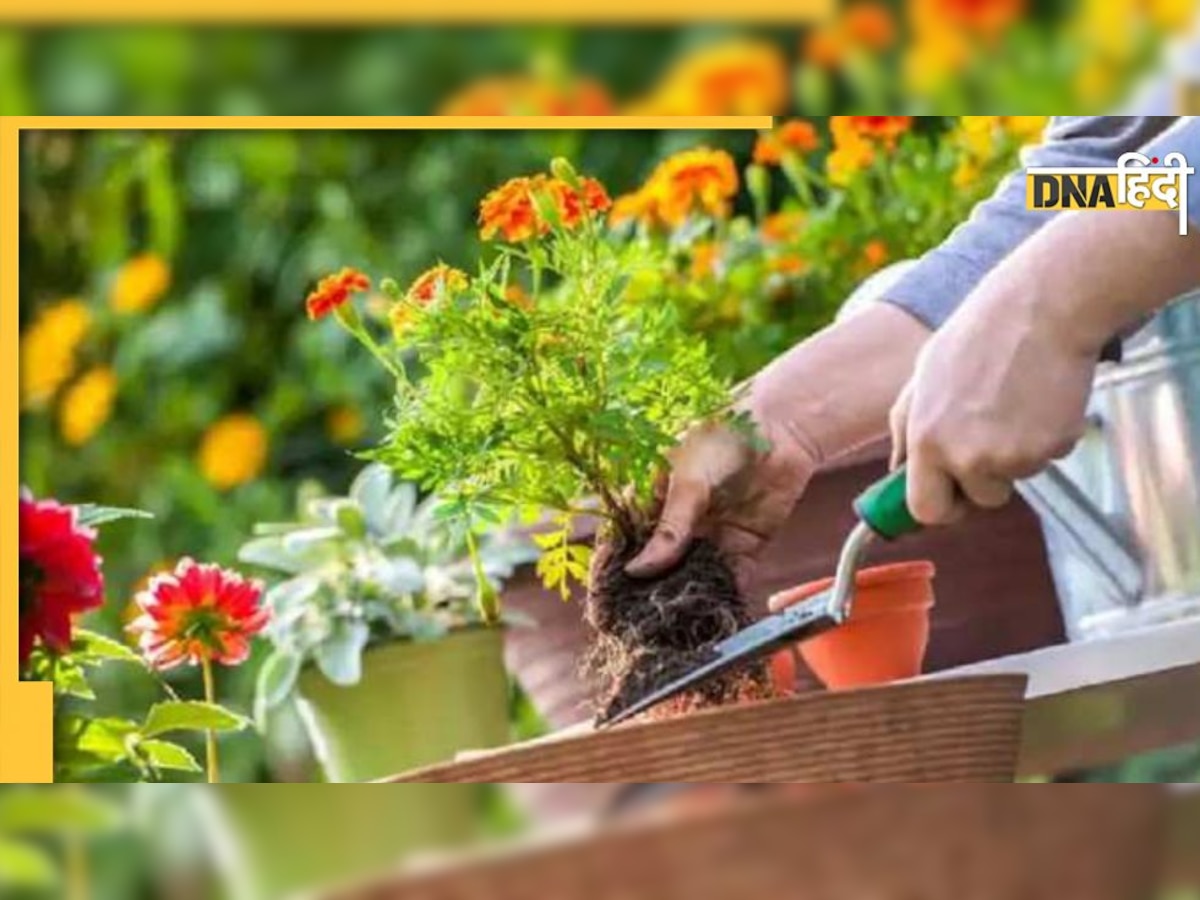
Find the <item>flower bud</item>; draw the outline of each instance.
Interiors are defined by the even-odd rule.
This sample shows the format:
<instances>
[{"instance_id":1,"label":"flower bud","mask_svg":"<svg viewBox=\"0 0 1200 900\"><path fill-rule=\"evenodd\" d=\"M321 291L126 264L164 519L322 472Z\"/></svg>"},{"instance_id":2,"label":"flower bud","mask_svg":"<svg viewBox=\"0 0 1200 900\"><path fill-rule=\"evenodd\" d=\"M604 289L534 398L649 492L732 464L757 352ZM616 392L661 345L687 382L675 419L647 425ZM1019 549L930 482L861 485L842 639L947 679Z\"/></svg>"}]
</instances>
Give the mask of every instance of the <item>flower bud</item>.
<instances>
[{"instance_id":1,"label":"flower bud","mask_svg":"<svg viewBox=\"0 0 1200 900\"><path fill-rule=\"evenodd\" d=\"M551 162L550 169L552 174L565 183L574 190L578 191L582 191L582 182L577 172L569 161L563 157L557 157Z\"/></svg>"}]
</instances>

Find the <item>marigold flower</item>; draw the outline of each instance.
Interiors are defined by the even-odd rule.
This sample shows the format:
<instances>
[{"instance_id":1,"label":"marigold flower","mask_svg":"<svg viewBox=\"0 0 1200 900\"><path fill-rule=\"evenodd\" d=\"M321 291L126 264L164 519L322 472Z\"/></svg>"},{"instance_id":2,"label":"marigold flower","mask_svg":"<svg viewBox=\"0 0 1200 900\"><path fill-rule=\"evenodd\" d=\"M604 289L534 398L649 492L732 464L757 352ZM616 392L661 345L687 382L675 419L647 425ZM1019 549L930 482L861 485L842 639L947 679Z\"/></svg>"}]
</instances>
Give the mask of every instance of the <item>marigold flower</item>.
<instances>
[{"instance_id":1,"label":"marigold flower","mask_svg":"<svg viewBox=\"0 0 1200 900\"><path fill-rule=\"evenodd\" d=\"M808 267L807 261L797 254L789 253L770 259L768 265L772 272L787 277L797 277L807 271Z\"/></svg>"},{"instance_id":2,"label":"marigold flower","mask_svg":"<svg viewBox=\"0 0 1200 900\"><path fill-rule=\"evenodd\" d=\"M868 271L878 270L888 262L890 253L887 243L881 239L875 239L868 242L863 251L863 263Z\"/></svg>"},{"instance_id":3,"label":"marigold flower","mask_svg":"<svg viewBox=\"0 0 1200 900\"><path fill-rule=\"evenodd\" d=\"M761 234L764 240L773 243L782 243L790 240L797 235L804 225L806 218L804 213L797 211L781 211L768 216L761 225Z\"/></svg>"},{"instance_id":4,"label":"marigold flower","mask_svg":"<svg viewBox=\"0 0 1200 900\"><path fill-rule=\"evenodd\" d=\"M444 295L450 295L464 290L468 287L469 279L465 272L444 263L439 263L422 274L412 284L406 294L408 300L423 306L427 306Z\"/></svg>"},{"instance_id":5,"label":"marigold flower","mask_svg":"<svg viewBox=\"0 0 1200 900\"><path fill-rule=\"evenodd\" d=\"M909 89L922 94L936 93L967 66L971 59L971 45L958 30L942 26L922 29L907 51L904 60L904 78Z\"/></svg>"},{"instance_id":6,"label":"marigold flower","mask_svg":"<svg viewBox=\"0 0 1200 900\"><path fill-rule=\"evenodd\" d=\"M695 244L691 249L690 273L692 278L699 280L707 280L718 274L718 264L720 259L721 249L720 245L714 241L706 241Z\"/></svg>"},{"instance_id":7,"label":"marigold flower","mask_svg":"<svg viewBox=\"0 0 1200 900\"><path fill-rule=\"evenodd\" d=\"M674 65L648 99L637 104L636 111L643 114L696 115L766 115L778 113L789 101L789 71L787 61L775 45L762 41L737 40L700 49Z\"/></svg>"},{"instance_id":8,"label":"marigold flower","mask_svg":"<svg viewBox=\"0 0 1200 900\"><path fill-rule=\"evenodd\" d=\"M86 372L66 393L59 410L59 427L64 440L69 446L78 447L85 445L110 418L117 390L117 380L112 368L100 367Z\"/></svg>"},{"instance_id":9,"label":"marigold flower","mask_svg":"<svg viewBox=\"0 0 1200 900\"><path fill-rule=\"evenodd\" d=\"M840 128L836 122L834 126L835 148L829 155L826 162L827 172L830 182L836 186L843 187L849 184L858 174L871 166L875 159L875 149L873 143L863 138L854 130L839 135Z\"/></svg>"},{"instance_id":10,"label":"marigold flower","mask_svg":"<svg viewBox=\"0 0 1200 900\"><path fill-rule=\"evenodd\" d=\"M339 446L350 446L357 442L365 433L366 425L362 413L354 407L346 404L342 404L331 408L327 413L325 419L325 430L330 439Z\"/></svg>"},{"instance_id":11,"label":"marigold flower","mask_svg":"<svg viewBox=\"0 0 1200 900\"><path fill-rule=\"evenodd\" d=\"M132 313L143 312L155 306L165 294L171 284L171 268L165 260L155 254L145 254L127 261L117 272L113 281L109 298L111 308L120 313Z\"/></svg>"},{"instance_id":12,"label":"marigold flower","mask_svg":"<svg viewBox=\"0 0 1200 900\"><path fill-rule=\"evenodd\" d=\"M52 500L36 500L23 491L19 503L19 622L18 655L19 667L24 668L34 647L39 643L62 653L70 648L72 634L72 616L103 606L104 583L100 567L101 561L94 551L95 531L79 525L75 509Z\"/></svg>"},{"instance_id":13,"label":"marigold flower","mask_svg":"<svg viewBox=\"0 0 1200 900\"><path fill-rule=\"evenodd\" d=\"M603 185L591 178L582 178L579 192L561 179L541 174L512 179L489 193L481 203L479 218L483 240L494 240L498 235L507 242L516 243L533 239L549 232L551 225L539 212L535 197L540 196L552 203L560 225L569 229L577 227L585 217L605 212L613 205Z\"/></svg>"},{"instance_id":14,"label":"marigold flower","mask_svg":"<svg viewBox=\"0 0 1200 900\"><path fill-rule=\"evenodd\" d=\"M820 147L820 138L816 128L812 123L802 120L793 120L782 125L777 131L767 134L761 135L754 151L754 161L761 165L777 165L781 163L785 155L789 153L800 155L809 154Z\"/></svg>"},{"instance_id":15,"label":"marigold flower","mask_svg":"<svg viewBox=\"0 0 1200 900\"><path fill-rule=\"evenodd\" d=\"M529 294L520 284L509 284L505 290L505 301L512 306L525 312L533 311L534 305L533 299Z\"/></svg>"},{"instance_id":16,"label":"marigold flower","mask_svg":"<svg viewBox=\"0 0 1200 900\"><path fill-rule=\"evenodd\" d=\"M615 105L609 91L600 83L591 79L563 80L552 80L528 76L486 78L468 86L442 105L439 115L478 116L540 115L547 116L601 116L615 114Z\"/></svg>"},{"instance_id":17,"label":"marigold flower","mask_svg":"<svg viewBox=\"0 0 1200 900\"><path fill-rule=\"evenodd\" d=\"M69 298L42 309L21 338L19 352L21 398L23 407L30 409L43 408L75 371L78 349L91 327L92 317L90 310L82 301Z\"/></svg>"},{"instance_id":18,"label":"marigold flower","mask_svg":"<svg viewBox=\"0 0 1200 900\"><path fill-rule=\"evenodd\" d=\"M652 192L647 186L619 197L614 201L609 217L610 225L618 226L631 222L639 222L646 225L655 225L658 220L656 203Z\"/></svg>"},{"instance_id":19,"label":"marigold flower","mask_svg":"<svg viewBox=\"0 0 1200 900\"><path fill-rule=\"evenodd\" d=\"M835 69L841 66L845 58L847 49L845 37L841 30L835 27L823 27L811 31L804 40L802 54L805 60L811 64L824 69Z\"/></svg>"},{"instance_id":20,"label":"marigold flower","mask_svg":"<svg viewBox=\"0 0 1200 900\"><path fill-rule=\"evenodd\" d=\"M138 637L140 649L149 663L157 669L166 670L185 663L196 665L215 662L229 666L238 665L249 657L252 638L265 628L270 618L269 609L262 605L262 585L216 565L202 565L184 558L172 572L158 575L134 600L142 613L127 628Z\"/></svg>"},{"instance_id":21,"label":"marigold flower","mask_svg":"<svg viewBox=\"0 0 1200 900\"><path fill-rule=\"evenodd\" d=\"M198 454L198 466L205 479L219 490L228 490L254 480L264 468L267 458L269 442L266 430L258 419L248 414L239 413L226 416L211 426L203 437Z\"/></svg>"},{"instance_id":22,"label":"marigold flower","mask_svg":"<svg viewBox=\"0 0 1200 900\"><path fill-rule=\"evenodd\" d=\"M830 120L836 143L843 144L856 137L882 144L892 148L898 139L912 129L913 116L833 116Z\"/></svg>"},{"instance_id":23,"label":"marigold flower","mask_svg":"<svg viewBox=\"0 0 1200 900\"><path fill-rule=\"evenodd\" d=\"M1041 115L1033 115L1019 116L1009 115L1000 117L1002 126L1011 134L1023 143L1032 143L1041 139L1049 122L1049 116Z\"/></svg>"},{"instance_id":24,"label":"marigold flower","mask_svg":"<svg viewBox=\"0 0 1200 900\"><path fill-rule=\"evenodd\" d=\"M843 15L841 25L843 31L851 42L866 49L877 51L884 51L895 45L898 35L898 29L895 16L890 8L884 4L873 0L865 0L849 7Z\"/></svg>"},{"instance_id":25,"label":"marigold flower","mask_svg":"<svg viewBox=\"0 0 1200 900\"><path fill-rule=\"evenodd\" d=\"M660 164L648 183L655 206L655 214L670 226L679 226L692 214L705 214L716 217L726 217L729 213L731 200L739 189L739 176L733 159L728 153L703 147L678 153Z\"/></svg>"},{"instance_id":26,"label":"marigold flower","mask_svg":"<svg viewBox=\"0 0 1200 900\"><path fill-rule=\"evenodd\" d=\"M973 35L989 39L995 38L1022 18L1027 8L1027 0L912 0L908 8L915 32L920 32L930 28L955 30L967 35Z\"/></svg>"},{"instance_id":27,"label":"marigold flower","mask_svg":"<svg viewBox=\"0 0 1200 900\"><path fill-rule=\"evenodd\" d=\"M321 280L318 285L308 296L306 300L307 312L310 320L319 320L336 311L349 302L354 294L367 291L371 288L370 279L362 272L354 268L346 267L336 274L330 275Z\"/></svg>"}]
</instances>

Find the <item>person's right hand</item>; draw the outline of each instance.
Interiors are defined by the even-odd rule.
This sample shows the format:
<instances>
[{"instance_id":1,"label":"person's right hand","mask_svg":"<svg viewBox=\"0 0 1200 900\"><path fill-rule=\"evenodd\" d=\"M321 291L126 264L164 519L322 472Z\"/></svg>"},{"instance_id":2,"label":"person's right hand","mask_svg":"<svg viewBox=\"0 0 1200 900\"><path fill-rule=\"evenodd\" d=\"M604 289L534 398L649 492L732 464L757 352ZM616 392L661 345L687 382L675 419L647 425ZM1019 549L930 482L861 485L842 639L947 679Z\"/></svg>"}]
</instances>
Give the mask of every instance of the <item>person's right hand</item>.
<instances>
[{"instance_id":1,"label":"person's right hand","mask_svg":"<svg viewBox=\"0 0 1200 900\"><path fill-rule=\"evenodd\" d=\"M713 423L695 427L670 456L672 468L657 528L644 550L626 568L634 577L652 577L663 574L679 564L693 540L702 536L714 541L741 580L762 546L784 525L819 464L815 454L800 437L772 424L768 418L756 413L752 398L745 407L770 449L762 453L752 447L748 437L726 425Z\"/></svg>"}]
</instances>

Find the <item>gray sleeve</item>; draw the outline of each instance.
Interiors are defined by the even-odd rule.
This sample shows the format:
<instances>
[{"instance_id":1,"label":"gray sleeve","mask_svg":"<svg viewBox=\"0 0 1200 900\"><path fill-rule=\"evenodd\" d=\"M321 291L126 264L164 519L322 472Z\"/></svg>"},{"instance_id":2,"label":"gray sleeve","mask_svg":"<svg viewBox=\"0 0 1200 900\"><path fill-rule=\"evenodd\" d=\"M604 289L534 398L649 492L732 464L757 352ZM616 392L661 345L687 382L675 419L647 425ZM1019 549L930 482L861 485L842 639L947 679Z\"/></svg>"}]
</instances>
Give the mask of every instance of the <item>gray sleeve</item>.
<instances>
[{"instance_id":1,"label":"gray sleeve","mask_svg":"<svg viewBox=\"0 0 1200 900\"><path fill-rule=\"evenodd\" d=\"M1180 118L1174 126L1152 141L1143 152L1147 155L1165 158L1173 152L1182 152L1191 168L1200 170L1200 116L1188 116ZM1188 218L1200 228L1200 174L1194 174L1188 179L1187 190Z\"/></svg>"},{"instance_id":2,"label":"gray sleeve","mask_svg":"<svg viewBox=\"0 0 1200 900\"><path fill-rule=\"evenodd\" d=\"M1130 116L1105 116L1097 117L1054 117L1041 143L1024 151L1021 170L1008 177L993 196L976 207L969 219L938 247L928 252L883 298L902 308L932 329L940 328L980 282L1006 256L1053 218L1052 214L1027 209L1024 168L1036 166L1050 167L1114 165L1123 153L1141 149L1176 123L1178 117Z\"/></svg>"}]
</instances>

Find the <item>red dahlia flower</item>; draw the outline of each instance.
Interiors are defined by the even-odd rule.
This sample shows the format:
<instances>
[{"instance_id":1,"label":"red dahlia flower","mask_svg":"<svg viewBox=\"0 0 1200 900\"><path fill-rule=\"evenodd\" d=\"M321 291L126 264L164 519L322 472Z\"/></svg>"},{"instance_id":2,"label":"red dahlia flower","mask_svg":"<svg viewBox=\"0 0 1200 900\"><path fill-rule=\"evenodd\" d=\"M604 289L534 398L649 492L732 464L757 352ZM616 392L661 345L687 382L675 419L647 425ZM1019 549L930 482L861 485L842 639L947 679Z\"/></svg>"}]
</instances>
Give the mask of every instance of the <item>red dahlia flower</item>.
<instances>
[{"instance_id":1,"label":"red dahlia flower","mask_svg":"<svg viewBox=\"0 0 1200 900\"><path fill-rule=\"evenodd\" d=\"M136 602L142 614L129 626L129 631L139 636L141 650L150 664L159 669L170 669L183 663L200 664L213 661L226 665L237 665L249 658L251 638L263 630L269 619L269 610L261 605L262 585L216 565L201 565L190 559L183 559L172 573L163 573L152 579L147 589L137 595Z\"/></svg>"},{"instance_id":2,"label":"red dahlia flower","mask_svg":"<svg viewBox=\"0 0 1200 900\"><path fill-rule=\"evenodd\" d=\"M79 525L75 509L52 500L36 500L24 493L20 498L19 521L19 664L23 670L36 643L40 642L56 651L66 651L71 646L71 616L99 607L103 604L104 587L99 558L94 551L95 531Z\"/></svg>"}]
</instances>

